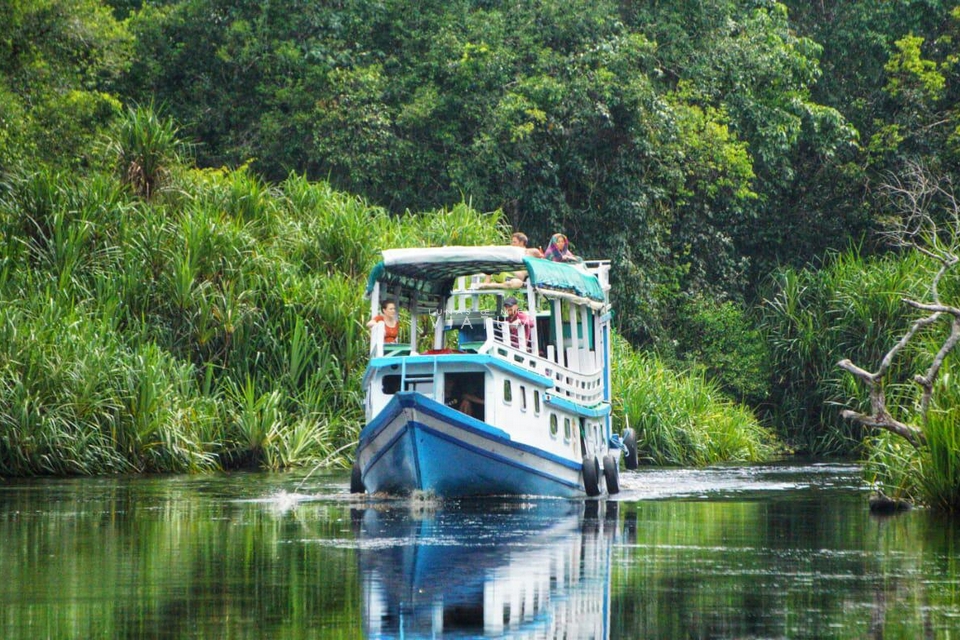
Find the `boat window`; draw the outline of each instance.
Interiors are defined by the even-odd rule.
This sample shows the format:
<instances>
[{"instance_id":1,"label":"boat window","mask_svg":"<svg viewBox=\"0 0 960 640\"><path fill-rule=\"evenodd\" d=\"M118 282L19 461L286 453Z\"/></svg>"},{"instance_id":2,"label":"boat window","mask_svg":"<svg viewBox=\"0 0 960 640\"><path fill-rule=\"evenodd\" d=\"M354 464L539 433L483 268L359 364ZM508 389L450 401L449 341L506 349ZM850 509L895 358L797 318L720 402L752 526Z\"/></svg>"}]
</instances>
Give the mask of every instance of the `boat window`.
<instances>
[{"instance_id":1,"label":"boat window","mask_svg":"<svg viewBox=\"0 0 960 640\"><path fill-rule=\"evenodd\" d=\"M406 384L406 391L414 391L424 395L432 395L434 390L433 383L433 379L429 380L416 380L412 381L408 380Z\"/></svg>"},{"instance_id":2,"label":"boat window","mask_svg":"<svg viewBox=\"0 0 960 640\"><path fill-rule=\"evenodd\" d=\"M535 389L533 393L534 403L534 411L535 415L539 415L541 410L540 401L540 391Z\"/></svg>"},{"instance_id":3,"label":"boat window","mask_svg":"<svg viewBox=\"0 0 960 640\"><path fill-rule=\"evenodd\" d=\"M564 417L564 440L569 441L572 436L572 432L571 421L569 417Z\"/></svg>"},{"instance_id":4,"label":"boat window","mask_svg":"<svg viewBox=\"0 0 960 640\"><path fill-rule=\"evenodd\" d=\"M558 419L556 414L552 413L550 415L550 435L555 438L558 434Z\"/></svg>"},{"instance_id":5,"label":"boat window","mask_svg":"<svg viewBox=\"0 0 960 640\"><path fill-rule=\"evenodd\" d=\"M480 420L485 420L485 377L483 372L445 372L444 377L444 389L443 402L448 406Z\"/></svg>"},{"instance_id":6,"label":"boat window","mask_svg":"<svg viewBox=\"0 0 960 640\"><path fill-rule=\"evenodd\" d=\"M428 374L429 375L408 375L405 382L405 391L414 391L426 395L432 395L434 388L434 381L433 376Z\"/></svg>"},{"instance_id":7,"label":"boat window","mask_svg":"<svg viewBox=\"0 0 960 640\"><path fill-rule=\"evenodd\" d=\"M385 375L382 379L382 392L387 395L392 395L398 392L400 388L401 375Z\"/></svg>"},{"instance_id":8,"label":"boat window","mask_svg":"<svg viewBox=\"0 0 960 640\"><path fill-rule=\"evenodd\" d=\"M526 389L524 385L520 385L520 407L522 411L527 411L527 404Z\"/></svg>"},{"instance_id":9,"label":"boat window","mask_svg":"<svg viewBox=\"0 0 960 640\"><path fill-rule=\"evenodd\" d=\"M512 402L512 385L510 380L504 380L503 395L503 401L508 404Z\"/></svg>"}]
</instances>

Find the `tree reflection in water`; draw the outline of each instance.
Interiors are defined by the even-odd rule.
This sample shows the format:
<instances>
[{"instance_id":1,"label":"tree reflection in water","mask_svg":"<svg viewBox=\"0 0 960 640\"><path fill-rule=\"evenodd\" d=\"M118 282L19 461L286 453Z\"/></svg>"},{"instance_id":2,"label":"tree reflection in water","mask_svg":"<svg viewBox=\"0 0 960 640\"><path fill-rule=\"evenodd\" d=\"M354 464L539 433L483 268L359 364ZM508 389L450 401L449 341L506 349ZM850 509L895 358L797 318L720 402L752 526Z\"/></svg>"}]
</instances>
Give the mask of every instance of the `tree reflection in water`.
<instances>
[{"instance_id":1,"label":"tree reflection in water","mask_svg":"<svg viewBox=\"0 0 960 640\"><path fill-rule=\"evenodd\" d=\"M780 638L813 639L950 637L960 616L960 525L919 508L884 520L870 515L861 471L855 465L782 464L697 470L648 469L624 474L616 501L573 501L542 499L431 502L420 498L351 497L346 473L311 474L307 479L289 474L226 474L214 476L3 480L0 485L0 638L334 638L541 638Z\"/></svg>"}]
</instances>

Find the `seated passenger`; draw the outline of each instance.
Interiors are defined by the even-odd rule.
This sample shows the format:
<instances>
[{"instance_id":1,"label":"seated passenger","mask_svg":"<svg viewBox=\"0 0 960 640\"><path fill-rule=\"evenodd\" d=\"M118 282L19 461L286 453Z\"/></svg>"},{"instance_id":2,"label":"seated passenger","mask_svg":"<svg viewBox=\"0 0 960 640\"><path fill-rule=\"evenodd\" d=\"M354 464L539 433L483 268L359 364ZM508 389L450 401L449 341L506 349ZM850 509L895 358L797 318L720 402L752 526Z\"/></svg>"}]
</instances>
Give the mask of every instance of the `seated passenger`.
<instances>
[{"instance_id":1,"label":"seated passenger","mask_svg":"<svg viewBox=\"0 0 960 640\"><path fill-rule=\"evenodd\" d=\"M558 233L553 235L547 248L544 254L544 258L557 262L579 263L583 260L571 252L569 248L569 243L566 236Z\"/></svg>"},{"instance_id":2,"label":"seated passenger","mask_svg":"<svg viewBox=\"0 0 960 640\"><path fill-rule=\"evenodd\" d=\"M527 276L526 270L517 272L504 272L492 275L487 275L483 281L476 286L481 289L517 289L522 287L523 283Z\"/></svg>"},{"instance_id":3,"label":"seated passenger","mask_svg":"<svg viewBox=\"0 0 960 640\"><path fill-rule=\"evenodd\" d=\"M488 289L492 288L499 289L516 289L521 287L528 274L525 270L514 272L503 272L499 274L491 275L487 275L482 283L478 284L478 288ZM526 254L535 257L543 257L543 253L537 248L527 248L528 239L526 235L520 232L512 233L510 245L513 246L524 248Z\"/></svg>"},{"instance_id":4,"label":"seated passenger","mask_svg":"<svg viewBox=\"0 0 960 640\"><path fill-rule=\"evenodd\" d=\"M396 302L390 299L385 299L381 305L381 313L373 317L366 325L369 329L382 322L384 326L384 343L389 344L395 344L398 342L399 330L399 322Z\"/></svg>"},{"instance_id":5,"label":"seated passenger","mask_svg":"<svg viewBox=\"0 0 960 640\"><path fill-rule=\"evenodd\" d=\"M523 232L516 232L512 234L511 241L511 246L518 246L524 248L527 255L539 258L543 258L544 256L543 252L538 247L528 247L528 238Z\"/></svg>"},{"instance_id":6,"label":"seated passenger","mask_svg":"<svg viewBox=\"0 0 960 640\"><path fill-rule=\"evenodd\" d=\"M478 396L461 389L451 376L445 376L444 401L446 405L463 413L474 417L481 418L484 400Z\"/></svg>"}]
</instances>

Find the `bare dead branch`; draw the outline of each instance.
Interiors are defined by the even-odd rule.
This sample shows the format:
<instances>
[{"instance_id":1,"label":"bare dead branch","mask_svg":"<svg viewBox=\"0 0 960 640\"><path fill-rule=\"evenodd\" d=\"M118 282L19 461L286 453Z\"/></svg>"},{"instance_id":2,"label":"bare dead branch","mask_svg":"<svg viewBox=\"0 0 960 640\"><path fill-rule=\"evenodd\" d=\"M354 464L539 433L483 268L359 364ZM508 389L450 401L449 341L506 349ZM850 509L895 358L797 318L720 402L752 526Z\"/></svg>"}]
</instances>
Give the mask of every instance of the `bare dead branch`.
<instances>
[{"instance_id":1,"label":"bare dead branch","mask_svg":"<svg viewBox=\"0 0 960 640\"><path fill-rule=\"evenodd\" d=\"M938 304L931 304L923 303L903 298L903 302L909 306L920 310L934 312L931 316L918 320L917 323L922 322L925 324L931 324L941 316L939 315L946 314L955 316L960 314L960 308Z\"/></svg>"},{"instance_id":2,"label":"bare dead branch","mask_svg":"<svg viewBox=\"0 0 960 640\"><path fill-rule=\"evenodd\" d=\"M887 430L906 439L915 447L919 448L925 444L925 437L920 429L903 423L895 419L887 412L882 377L854 365L848 358L837 363L839 367L846 370L865 383L869 390L870 404L872 413L868 415L848 409L841 412L842 417L853 420L867 427Z\"/></svg>"},{"instance_id":3,"label":"bare dead branch","mask_svg":"<svg viewBox=\"0 0 960 640\"><path fill-rule=\"evenodd\" d=\"M867 427L880 429L888 431L905 439L916 448L920 448L926 444L926 439L922 432L918 429L895 420L887 415L879 417L875 416L870 416L851 410L845 410L840 413L843 418L853 420Z\"/></svg>"},{"instance_id":4,"label":"bare dead branch","mask_svg":"<svg viewBox=\"0 0 960 640\"><path fill-rule=\"evenodd\" d=\"M849 360L849 359L845 359L838 362L837 366L848 371L868 385L872 385L876 383L876 374L871 373L855 365Z\"/></svg>"},{"instance_id":5,"label":"bare dead branch","mask_svg":"<svg viewBox=\"0 0 960 640\"><path fill-rule=\"evenodd\" d=\"M845 419L853 420L867 427L885 430L904 438L915 447L923 447L927 441L921 428L901 422L892 416L886 406L884 380L895 358L921 330L936 323L945 316L951 319L951 334L942 344L924 375L915 375L912 380L921 388L920 419L925 423L936 379L948 354L960 343L960 308L942 303L939 290L941 281L960 261L960 203L949 179L932 173L921 161L907 162L903 176L893 174L882 188L898 215L885 234L892 245L914 250L934 260L939 266L928 287L929 303L903 298L907 306L929 314L915 320L903 336L885 355L876 371L870 372L843 358L836 366L850 373L868 388L871 414L867 414L848 409L840 413ZM940 215L932 215L934 207Z\"/></svg>"},{"instance_id":6,"label":"bare dead branch","mask_svg":"<svg viewBox=\"0 0 960 640\"><path fill-rule=\"evenodd\" d=\"M940 313L934 313L933 315L918 319L911 326L905 335L888 352L882 360L880 367L874 375L877 379L882 378L892 364L895 357L909 342L916 334L921 329L934 323L939 317Z\"/></svg>"},{"instance_id":7,"label":"bare dead branch","mask_svg":"<svg viewBox=\"0 0 960 640\"><path fill-rule=\"evenodd\" d=\"M950 335L941 347L924 376L915 376L914 381L924 390L921 399L921 415L925 416L928 410L933 390L933 384L945 359L948 354L960 341L960 318L955 314L951 324L951 331Z\"/></svg>"}]
</instances>

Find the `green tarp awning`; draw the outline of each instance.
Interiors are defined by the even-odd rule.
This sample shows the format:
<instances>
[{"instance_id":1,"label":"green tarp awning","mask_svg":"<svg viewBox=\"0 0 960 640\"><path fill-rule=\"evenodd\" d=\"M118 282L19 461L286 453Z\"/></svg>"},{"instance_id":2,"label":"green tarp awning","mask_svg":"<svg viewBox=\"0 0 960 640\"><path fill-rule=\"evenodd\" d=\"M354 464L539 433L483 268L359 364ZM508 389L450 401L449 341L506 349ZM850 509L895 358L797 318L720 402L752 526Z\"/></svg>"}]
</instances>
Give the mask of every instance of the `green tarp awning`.
<instances>
[{"instance_id":1,"label":"green tarp awning","mask_svg":"<svg viewBox=\"0 0 960 640\"><path fill-rule=\"evenodd\" d=\"M567 294L567 297L580 298L596 304L603 304L606 299L605 294L597 277L587 271L583 266L576 264L560 263L542 259L528 257L524 260L530 280L536 290L548 296L552 293L558 293Z\"/></svg>"}]
</instances>

